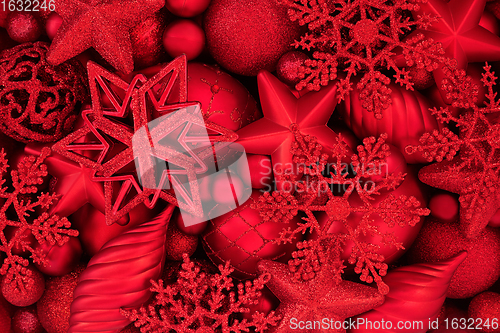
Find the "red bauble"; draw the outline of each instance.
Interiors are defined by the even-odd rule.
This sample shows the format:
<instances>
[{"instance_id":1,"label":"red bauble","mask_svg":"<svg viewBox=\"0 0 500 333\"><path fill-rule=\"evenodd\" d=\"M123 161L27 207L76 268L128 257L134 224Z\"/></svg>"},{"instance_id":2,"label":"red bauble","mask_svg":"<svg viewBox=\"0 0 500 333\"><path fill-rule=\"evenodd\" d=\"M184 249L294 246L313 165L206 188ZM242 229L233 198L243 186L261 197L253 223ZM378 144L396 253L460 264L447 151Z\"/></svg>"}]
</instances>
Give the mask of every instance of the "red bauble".
<instances>
[{"instance_id":1,"label":"red bauble","mask_svg":"<svg viewBox=\"0 0 500 333\"><path fill-rule=\"evenodd\" d=\"M298 51L291 51L284 54L279 60L276 67L276 73L278 78L283 82L290 86L295 86L300 80L298 75L298 71L299 67L303 64L305 60L310 59L307 55L302 52Z\"/></svg>"},{"instance_id":2,"label":"red bauble","mask_svg":"<svg viewBox=\"0 0 500 333\"><path fill-rule=\"evenodd\" d=\"M279 233L285 228L295 226L300 217L296 217L289 222L274 221L264 222L263 221L258 211L250 207L258 198L262 194L258 191L254 191L251 196L243 205L232 211L210 221L209 226L203 237L203 242L205 250L210 258L216 265L223 264L228 260L230 260L231 265L235 270L232 275L241 279L253 277L257 274L257 261L264 259L276 260L285 262L290 258L290 254L295 248L295 244L289 244L276 245L272 241L279 237Z\"/></svg>"},{"instance_id":3,"label":"red bauble","mask_svg":"<svg viewBox=\"0 0 500 333\"><path fill-rule=\"evenodd\" d=\"M258 304L250 304L248 307L249 311L242 314L243 318L251 321L254 313L258 312L262 313L266 315L270 312L275 310L279 304L279 300L267 287L263 287L265 288L261 290L261 295L258 300Z\"/></svg>"},{"instance_id":4,"label":"red bauble","mask_svg":"<svg viewBox=\"0 0 500 333\"><path fill-rule=\"evenodd\" d=\"M166 237L166 257L168 260L181 261L183 260L183 254L186 253L190 256L195 252L198 244L198 237L193 235L189 235L185 234L179 230L176 224L171 222L169 223Z\"/></svg>"},{"instance_id":5,"label":"red bauble","mask_svg":"<svg viewBox=\"0 0 500 333\"><path fill-rule=\"evenodd\" d=\"M44 253L48 262L46 266L37 264L34 265L44 274L52 276L61 276L70 273L78 264L83 252L81 244L77 237L70 237L68 241L62 246L56 245L51 245L46 242L39 246Z\"/></svg>"},{"instance_id":6,"label":"red bauble","mask_svg":"<svg viewBox=\"0 0 500 333\"><path fill-rule=\"evenodd\" d=\"M52 12L47 19L45 27L47 36L52 40L55 36L58 30L61 25L63 20L61 16L54 12Z\"/></svg>"},{"instance_id":7,"label":"red bauble","mask_svg":"<svg viewBox=\"0 0 500 333\"><path fill-rule=\"evenodd\" d=\"M181 0L183 1L175 0L166 0L165 3L166 8L172 13L177 16L184 17L193 17L198 15L205 11L210 3L210 0Z\"/></svg>"},{"instance_id":8,"label":"red bauble","mask_svg":"<svg viewBox=\"0 0 500 333\"><path fill-rule=\"evenodd\" d=\"M389 144L391 154L386 158L386 162L381 165L379 169L373 169L373 175L369 179L375 182L379 182L386 178L386 176L390 175L406 174L407 170L407 164L404 156L396 146ZM365 167L370 171L370 164Z\"/></svg>"},{"instance_id":9,"label":"red bauble","mask_svg":"<svg viewBox=\"0 0 500 333\"><path fill-rule=\"evenodd\" d=\"M47 333L67 333L69 328L70 308L73 298L73 293L77 285L78 279L84 268L83 266L79 266L75 271L60 277L48 278L46 285L46 290L44 294L37 304L37 311L39 320Z\"/></svg>"},{"instance_id":10,"label":"red bauble","mask_svg":"<svg viewBox=\"0 0 500 333\"><path fill-rule=\"evenodd\" d=\"M433 77L432 72L427 71L425 68L418 68L417 66L413 66L409 68L409 73L411 77L411 81L414 85L414 89L421 90L431 87L435 82Z\"/></svg>"},{"instance_id":11,"label":"red bauble","mask_svg":"<svg viewBox=\"0 0 500 333\"><path fill-rule=\"evenodd\" d=\"M235 202L241 202L244 197L245 192L249 192L248 191L250 187L244 183L238 175L231 173L230 176L231 183L228 182L228 174L224 173L215 176L212 181L210 185L211 192L211 196L217 204L225 205L229 205Z\"/></svg>"},{"instance_id":12,"label":"red bauble","mask_svg":"<svg viewBox=\"0 0 500 333\"><path fill-rule=\"evenodd\" d=\"M428 207L431 211L432 216L436 217L439 221L446 222L452 222L457 220L459 211L459 202L457 196L448 192L443 192L435 194L430 200Z\"/></svg>"},{"instance_id":13,"label":"red bauble","mask_svg":"<svg viewBox=\"0 0 500 333\"><path fill-rule=\"evenodd\" d=\"M494 227L500 227L500 208L490 220L488 224L489 226Z\"/></svg>"},{"instance_id":14,"label":"red bauble","mask_svg":"<svg viewBox=\"0 0 500 333\"><path fill-rule=\"evenodd\" d=\"M11 318L15 310L15 307L5 300L5 299L0 293L0 332L11 333Z\"/></svg>"},{"instance_id":15,"label":"red bauble","mask_svg":"<svg viewBox=\"0 0 500 333\"><path fill-rule=\"evenodd\" d=\"M202 111L205 117L209 120L230 130L235 131L249 124L262 116L258 108L255 100L243 84L219 68L198 63L188 63L188 94L189 100L195 100L201 103Z\"/></svg>"},{"instance_id":16,"label":"red bauble","mask_svg":"<svg viewBox=\"0 0 500 333\"><path fill-rule=\"evenodd\" d=\"M500 333L500 327L497 325L491 325L493 322L497 324L500 317L500 294L493 292L485 292L478 295L473 298L469 305L468 312L469 317L473 319L475 323L482 322L481 328L482 328L481 332L496 333ZM489 325L485 325L486 321L488 321Z\"/></svg>"},{"instance_id":17,"label":"red bauble","mask_svg":"<svg viewBox=\"0 0 500 333\"><path fill-rule=\"evenodd\" d=\"M471 323L467 322L468 318L467 312L459 308L448 299L443 306L440 314L438 320L438 329L431 330L428 332L437 333L472 333L477 331L473 329L463 329L459 328L453 329L451 324L455 321L458 325L462 322Z\"/></svg>"},{"instance_id":18,"label":"red bauble","mask_svg":"<svg viewBox=\"0 0 500 333\"><path fill-rule=\"evenodd\" d=\"M37 269L32 266L27 267L22 269L22 274L24 275L31 276L32 282L27 283L25 290L20 290L15 282L11 281L10 282L5 278L2 280L1 287L2 294L8 302L16 306L25 307L33 304L37 302L40 298L44 292L45 288L45 280L43 276Z\"/></svg>"},{"instance_id":19,"label":"red bauble","mask_svg":"<svg viewBox=\"0 0 500 333\"><path fill-rule=\"evenodd\" d=\"M286 52L291 49L293 41L299 37L300 28L298 24L290 21L285 7L275 1L243 0L213 0L205 13L204 22L204 29L206 34L208 50L217 62L228 70L238 74L252 76L257 74L259 70L265 69L273 72L279 59Z\"/></svg>"},{"instance_id":20,"label":"red bauble","mask_svg":"<svg viewBox=\"0 0 500 333\"><path fill-rule=\"evenodd\" d=\"M42 142L51 142L59 139L72 129L73 124L77 117L80 105L87 97L86 91L85 70L77 60L70 60L58 66L49 65L45 57L50 44L40 42L26 43L4 51L0 56L0 65L1 69L0 80L1 84L0 95L0 130L18 141L27 142L35 141Z\"/></svg>"},{"instance_id":21,"label":"red bauble","mask_svg":"<svg viewBox=\"0 0 500 333\"><path fill-rule=\"evenodd\" d=\"M413 226L409 226L401 227L397 225L390 228L378 214L373 214L369 217L375 221L370 223L383 233L393 233L395 239L403 245L404 250L395 248L394 246L385 246L384 241L379 235L367 236L363 238L364 241L381 246L376 253L385 257L384 263L391 263L403 255L413 242L417 236L423 224L423 216L420 222ZM397 189L391 192L382 193L375 198L372 202L373 207L378 207L378 204L391 195L397 198L402 195L413 196L420 202L423 207L426 202L425 195L416 176L413 172L409 172L404 181ZM351 254L354 244L350 240L344 244L342 258L347 262ZM359 224L364 214L352 212L348 218L349 224L355 226ZM349 198L349 202L353 208L363 206L363 203L357 194L353 193ZM331 233L346 233L345 227L340 224L333 224L328 232ZM321 225L328 219L327 213L318 213L318 220Z\"/></svg>"},{"instance_id":22,"label":"red bauble","mask_svg":"<svg viewBox=\"0 0 500 333\"><path fill-rule=\"evenodd\" d=\"M489 227L485 228L476 238L468 239L462 233L457 222L449 223L445 223L439 222L433 219L428 219L419 234L408 254L408 257L411 262L433 262L448 259L462 251L467 251L468 255L464 262L460 265L452 279L447 295L450 298L466 298L471 297L491 287L500 276L500 231Z\"/></svg>"},{"instance_id":23,"label":"red bauble","mask_svg":"<svg viewBox=\"0 0 500 333\"><path fill-rule=\"evenodd\" d=\"M255 189L270 189L273 180L272 165L270 157L266 155L247 154L248 165L250 170L250 179L243 179L245 183Z\"/></svg>"},{"instance_id":24,"label":"red bauble","mask_svg":"<svg viewBox=\"0 0 500 333\"><path fill-rule=\"evenodd\" d=\"M7 22L7 31L11 39L15 41L20 43L35 42L39 38L43 31L42 25L37 17L30 13L26 12L14 12L8 15Z\"/></svg>"},{"instance_id":25,"label":"red bauble","mask_svg":"<svg viewBox=\"0 0 500 333\"><path fill-rule=\"evenodd\" d=\"M360 99L360 92L355 85L344 103L339 104L339 110L346 123L352 130L358 138L364 138L369 136L373 136L377 137L385 132L388 136L386 142L391 144L397 147L405 157L408 163L425 163L428 161L419 154L408 155L405 149L407 145L418 145L420 137L427 132L431 132L439 127L438 123L429 110L430 104L428 100L421 94L415 91L409 91L394 84L390 84L392 102L391 106L384 111L384 117L379 120L374 117L372 113L362 107L362 102Z\"/></svg>"},{"instance_id":26,"label":"red bauble","mask_svg":"<svg viewBox=\"0 0 500 333\"><path fill-rule=\"evenodd\" d=\"M70 217L73 227L79 230L79 236L83 249L88 255L93 256L98 252L105 243L122 233L152 218L162 210L159 206L152 209L148 209L145 205L140 205L135 208L129 213L130 219L129 223L124 226L117 224L107 225L105 219L105 215L90 205L85 205Z\"/></svg>"},{"instance_id":27,"label":"red bauble","mask_svg":"<svg viewBox=\"0 0 500 333\"><path fill-rule=\"evenodd\" d=\"M43 333L44 330L37 315L37 311L35 306L31 306L33 307L24 308L17 310L12 319L12 329L13 333Z\"/></svg>"},{"instance_id":28,"label":"red bauble","mask_svg":"<svg viewBox=\"0 0 500 333\"><path fill-rule=\"evenodd\" d=\"M192 60L199 56L203 50L205 43L205 32L194 22L188 19L184 19L173 22L167 26L163 34L163 47L170 56L174 58L179 56L185 54L188 60Z\"/></svg>"},{"instance_id":29,"label":"red bauble","mask_svg":"<svg viewBox=\"0 0 500 333\"><path fill-rule=\"evenodd\" d=\"M162 38L166 25L166 17L164 11L159 11L136 26L130 31L130 37L132 42L134 65L135 70L156 64L165 56L162 42Z\"/></svg>"}]
</instances>

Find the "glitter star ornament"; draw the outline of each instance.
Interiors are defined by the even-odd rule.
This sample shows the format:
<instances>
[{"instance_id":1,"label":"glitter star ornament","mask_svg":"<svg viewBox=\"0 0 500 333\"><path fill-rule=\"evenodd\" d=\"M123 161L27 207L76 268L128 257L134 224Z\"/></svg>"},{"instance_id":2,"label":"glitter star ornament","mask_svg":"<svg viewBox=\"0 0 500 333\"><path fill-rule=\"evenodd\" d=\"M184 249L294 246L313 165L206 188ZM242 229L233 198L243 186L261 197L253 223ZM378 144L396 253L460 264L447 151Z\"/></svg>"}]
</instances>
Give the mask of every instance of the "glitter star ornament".
<instances>
[{"instance_id":1,"label":"glitter star ornament","mask_svg":"<svg viewBox=\"0 0 500 333\"><path fill-rule=\"evenodd\" d=\"M292 157L290 150L295 137L290 128L294 124L302 133L316 136L319 143L328 148L338 135L326 125L337 105L336 94L337 88L332 84L322 89L318 92L311 92L302 97L297 99L287 86L267 71L262 71L257 75L260 100L264 117L246 126L237 132L238 136L238 141L245 149L247 153L271 155L274 173L279 169L286 170L292 166Z\"/></svg>"},{"instance_id":2,"label":"glitter star ornament","mask_svg":"<svg viewBox=\"0 0 500 333\"><path fill-rule=\"evenodd\" d=\"M94 170L94 181L104 181L106 222L110 224L116 222L141 203L152 209L160 198L175 205L192 214L198 216L201 208L201 201L196 181L194 179L197 167L206 151L197 155L190 149L186 149L186 154L176 153L173 149L155 146L157 157L169 163L169 167L175 165L177 169L167 174L163 173L160 184L154 186L144 185L144 181L139 179L136 170L136 159L146 167L150 165L151 160L146 146L140 148L135 140L137 131L144 131L150 121L165 115L171 115L167 121L161 121L151 132L153 142L172 134L184 133L178 136L178 145L185 148L199 139L189 131L194 126L203 127L212 133L211 140L218 141L233 141L237 138L233 132L208 121L203 122L199 104L187 102L187 76L185 56L181 56L164 67L150 79L141 74L136 75L129 83L92 62L88 63L88 68L92 101L92 109L81 113L86 125L52 146L55 151L67 158ZM171 189L167 190L164 182L170 181L174 184L182 183L177 177L185 176L189 179L190 189L184 189L181 195L176 197ZM93 157L86 156L81 152L94 153ZM195 116L198 111L200 117Z\"/></svg>"},{"instance_id":3,"label":"glitter star ornament","mask_svg":"<svg viewBox=\"0 0 500 333\"><path fill-rule=\"evenodd\" d=\"M487 0L452 0L448 2L441 0L429 0L420 4L420 8L415 15L433 15L438 19L425 29L418 29L408 36L407 41L418 35L422 34L436 42L441 43L447 57L457 60L459 69L466 69L468 63L474 62L495 61L500 61L500 37L489 31L485 28L479 25L482 16L486 5ZM435 81L439 84L445 76L442 69L434 70Z\"/></svg>"},{"instance_id":4,"label":"glitter star ornament","mask_svg":"<svg viewBox=\"0 0 500 333\"><path fill-rule=\"evenodd\" d=\"M164 0L56 0L55 5L55 11L63 18L63 22L52 42L48 55L48 62L57 65L75 56L92 47L110 64L118 70L125 73L131 73L134 67L132 44L130 34L131 29L159 10L164 6Z\"/></svg>"},{"instance_id":5,"label":"glitter star ornament","mask_svg":"<svg viewBox=\"0 0 500 333\"><path fill-rule=\"evenodd\" d=\"M275 333L287 333L291 331L304 333L309 332L345 332L344 326L337 326L343 323L345 319L365 312L381 305L384 301L384 297L374 288L353 282L336 279L337 268L336 264L332 262L324 266L314 279L297 283L285 264L267 260L259 262L259 272L271 274L271 278L266 285L281 302L275 313L283 318L278 326L269 331ZM324 318L329 318L327 327L325 326ZM319 327L317 322L322 323Z\"/></svg>"},{"instance_id":6,"label":"glitter star ornament","mask_svg":"<svg viewBox=\"0 0 500 333\"><path fill-rule=\"evenodd\" d=\"M460 208L460 223L463 233L470 238L476 237L487 225L490 219L500 207L500 126L499 121L500 101L496 99L496 94L493 89L497 78L491 70L491 66L486 64L482 77L482 81L486 89L486 101L483 107L477 105L478 88L464 71L456 68L456 63L452 63L442 68L446 78L443 82L442 87L448 98L452 99L452 106L467 109L461 116L454 117L447 107L430 110L443 125L452 122L456 123L460 131L458 136L447 128L442 130L424 134L421 138L419 146L408 146L406 150L410 153L418 151L423 153L429 162L435 161L440 162L422 168L419 173L420 180L428 185L459 194Z\"/></svg>"}]
</instances>

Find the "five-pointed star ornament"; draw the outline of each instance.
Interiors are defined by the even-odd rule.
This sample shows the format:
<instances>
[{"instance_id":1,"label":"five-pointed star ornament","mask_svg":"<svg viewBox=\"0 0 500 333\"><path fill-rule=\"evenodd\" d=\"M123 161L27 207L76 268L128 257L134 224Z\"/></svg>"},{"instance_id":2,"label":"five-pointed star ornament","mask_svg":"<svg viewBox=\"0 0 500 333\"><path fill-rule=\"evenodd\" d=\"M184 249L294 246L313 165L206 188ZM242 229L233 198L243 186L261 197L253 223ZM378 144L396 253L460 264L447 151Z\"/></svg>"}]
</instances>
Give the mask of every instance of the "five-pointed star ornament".
<instances>
[{"instance_id":1,"label":"five-pointed star ornament","mask_svg":"<svg viewBox=\"0 0 500 333\"><path fill-rule=\"evenodd\" d=\"M335 275L336 270L326 265L319 271L314 279L306 281L296 281L286 264L276 262L268 260L259 261L258 267L259 273L267 273L271 275L270 281L266 285L281 302L276 310L276 314L282 317L280 324L270 331L274 333L288 333L292 331L300 333L323 332L345 332L343 323L345 319L365 312L381 305L384 301L384 296L375 288L349 281L342 280L338 282ZM324 318L328 318L328 330L325 325ZM317 322L322 323L319 327Z\"/></svg>"},{"instance_id":2,"label":"five-pointed star ornament","mask_svg":"<svg viewBox=\"0 0 500 333\"><path fill-rule=\"evenodd\" d=\"M270 155L275 174L279 170L289 170L292 166L292 156L290 149L295 138L291 126L295 126L302 134L315 136L323 147L329 147L336 141L337 135L327 124L337 104L336 87L333 83L316 92L310 92L299 98L295 97L288 87L267 71L261 71L257 76L260 100L264 117L244 127L238 131L238 143L242 145L247 153Z\"/></svg>"},{"instance_id":3,"label":"five-pointed star ornament","mask_svg":"<svg viewBox=\"0 0 500 333\"><path fill-rule=\"evenodd\" d=\"M207 158L213 157L212 146L206 147L207 134L212 142L231 142L236 140L235 134L219 125L203 120L199 103L187 101L187 61L185 56L181 56L164 67L150 79L140 74L135 76L130 83L124 82L121 78L90 62L88 68L92 101L92 109L81 113L86 126L77 130L55 144L53 150L68 158L94 170L93 179L104 183L106 222L110 224L116 222L138 205L143 203L150 208L154 207L160 198L175 205L196 216L201 216L202 205L195 175L205 172L208 168L206 164ZM158 160L169 162L167 167L163 168L160 176L155 168ZM168 142L177 144L175 146L162 144L169 135ZM153 171L148 173L143 170Z\"/></svg>"},{"instance_id":4,"label":"five-pointed star ornament","mask_svg":"<svg viewBox=\"0 0 500 333\"><path fill-rule=\"evenodd\" d=\"M153 14L164 6L164 0L55 0L55 11L63 18L63 22L52 42L48 55L48 61L55 66L75 56L92 47L110 64L118 70L125 73L131 73L134 67L132 52L132 45L129 30Z\"/></svg>"},{"instance_id":5,"label":"five-pointed star ornament","mask_svg":"<svg viewBox=\"0 0 500 333\"><path fill-rule=\"evenodd\" d=\"M459 69L466 69L468 64L473 62L496 61L500 61L500 37L479 25L480 20L485 8L486 0L452 0L448 3L442 0L427 0L429 1L419 3L420 9L414 15L433 15L437 20L425 29L418 29L407 37L408 40L421 33L428 38L432 38L436 42L441 43L447 57L457 60ZM444 77L442 69L437 69L432 73L439 88ZM404 60L398 56L399 63Z\"/></svg>"}]
</instances>

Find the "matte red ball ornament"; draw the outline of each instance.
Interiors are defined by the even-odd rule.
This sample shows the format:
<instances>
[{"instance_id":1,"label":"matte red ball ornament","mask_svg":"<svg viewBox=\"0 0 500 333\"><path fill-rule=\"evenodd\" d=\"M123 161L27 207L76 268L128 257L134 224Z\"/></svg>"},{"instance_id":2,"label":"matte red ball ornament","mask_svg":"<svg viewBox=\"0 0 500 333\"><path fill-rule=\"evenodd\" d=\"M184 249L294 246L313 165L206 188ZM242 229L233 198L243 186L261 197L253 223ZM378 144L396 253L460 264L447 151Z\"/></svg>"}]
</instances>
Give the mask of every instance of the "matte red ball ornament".
<instances>
[{"instance_id":1,"label":"matte red ball ornament","mask_svg":"<svg viewBox=\"0 0 500 333\"><path fill-rule=\"evenodd\" d=\"M428 207L431 211L432 216L443 222L453 222L457 220L459 212L459 202L457 196L448 192L443 192L435 194L430 200Z\"/></svg>"},{"instance_id":2,"label":"matte red ball ornament","mask_svg":"<svg viewBox=\"0 0 500 333\"><path fill-rule=\"evenodd\" d=\"M83 252L80 240L76 237L70 237L68 241L62 246L56 245L51 245L46 242L40 246L41 250L45 253L46 258L48 262L46 266L35 263L35 266L44 274L52 276L61 276L70 273L78 264Z\"/></svg>"},{"instance_id":3,"label":"matte red ball ornament","mask_svg":"<svg viewBox=\"0 0 500 333\"><path fill-rule=\"evenodd\" d=\"M230 212L211 220L207 229L203 236L203 244L206 252L210 258L216 265L223 264L230 259L231 267L235 269L232 275L240 279L255 277L257 270L257 263L259 260L266 259L276 260L284 262L290 258L290 253L296 249L294 243L276 245L272 241L278 237L280 232L285 228L295 226L300 217L296 217L289 222L285 223L281 221L272 221L264 222L257 210L250 207L258 198L262 194L258 191L253 191L252 196L242 205L236 209Z\"/></svg>"},{"instance_id":4,"label":"matte red ball ornament","mask_svg":"<svg viewBox=\"0 0 500 333\"><path fill-rule=\"evenodd\" d=\"M162 37L166 27L167 20L164 11L159 11L136 26L130 31L130 36L132 44L134 65L135 70L156 64L165 56Z\"/></svg>"},{"instance_id":5,"label":"matte red ball ornament","mask_svg":"<svg viewBox=\"0 0 500 333\"><path fill-rule=\"evenodd\" d=\"M52 12L49 16L45 24L45 28L47 36L52 40L55 36L58 30L61 25L63 20L62 17L55 12Z\"/></svg>"},{"instance_id":6,"label":"matte red ball ornament","mask_svg":"<svg viewBox=\"0 0 500 333\"><path fill-rule=\"evenodd\" d=\"M273 180L272 165L270 156L265 155L247 154L248 165L250 170L250 180L244 179L245 182L255 189L270 189Z\"/></svg>"},{"instance_id":7,"label":"matte red ball ornament","mask_svg":"<svg viewBox=\"0 0 500 333\"><path fill-rule=\"evenodd\" d=\"M21 43L34 42L39 38L43 31L42 25L37 17L32 14L28 12L14 12L8 15L7 22L7 31L11 39L17 42Z\"/></svg>"},{"instance_id":8,"label":"matte red ball ornament","mask_svg":"<svg viewBox=\"0 0 500 333\"><path fill-rule=\"evenodd\" d=\"M210 3L210 0L166 0L165 3L166 8L173 14L177 16L189 18L187 17L193 17L198 15L205 11Z\"/></svg>"},{"instance_id":9,"label":"matte red ball ornament","mask_svg":"<svg viewBox=\"0 0 500 333\"><path fill-rule=\"evenodd\" d=\"M447 295L450 298L468 298L476 295L492 286L500 276L500 230L487 227L475 238L468 239L463 234L457 222L449 223L438 222L437 220L429 218L423 227L408 253L408 258L410 262L418 263L423 262L434 262L448 259L462 251L467 251L468 255L464 261L458 268L452 279Z\"/></svg>"},{"instance_id":10,"label":"matte red ball ornament","mask_svg":"<svg viewBox=\"0 0 500 333\"><path fill-rule=\"evenodd\" d=\"M481 329L482 332L495 333L500 333L500 327L496 325L500 319L500 294L493 292L485 292L478 295L473 298L469 305L468 312L469 317L473 319L477 324L480 320L482 322ZM489 325L485 325L486 321L488 321Z\"/></svg>"},{"instance_id":11,"label":"matte red ball ornament","mask_svg":"<svg viewBox=\"0 0 500 333\"><path fill-rule=\"evenodd\" d=\"M24 307L36 303L40 298L44 292L45 288L45 280L43 274L38 271L35 267L30 265L30 266L21 269L21 274L32 277L32 281L26 284L25 290L20 290L16 283L5 278L2 280L1 289L2 294L8 302L16 306Z\"/></svg>"},{"instance_id":12,"label":"matte red ball ornament","mask_svg":"<svg viewBox=\"0 0 500 333\"><path fill-rule=\"evenodd\" d=\"M276 73L278 78L283 82L290 86L295 86L300 80L298 75L298 71L299 67L303 64L305 60L310 59L307 55L302 52L298 51L291 51L284 54L279 60L276 67Z\"/></svg>"},{"instance_id":13,"label":"matte red ball ornament","mask_svg":"<svg viewBox=\"0 0 500 333\"><path fill-rule=\"evenodd\" d=\"M421 154L415 154L409 155L405 150L406 146L411 145L418 145L420 137L427 132L431 132L439 127L438 123L429 110L431 105L425 96L416 91L409 91L394 84L390 84L392 102L391 106L384 110L384 117L381 119L376 119L373 115L373 113L362 107L362 102L360 99L360 92L354 83L352 90L344 103L339 104L338 108L346 124L356 135L360 139L370 136L377 137L385 132L388 136L386 142L391 144L397 147L405 157L407 163L427 163Z\"/></svg>"},{"instance_id":14,"label":"matte red ball ornament","mask_svg":"<svg viewBox=\"0 0 500 333\"><path fill-rule=\"evenodd\" d=\"M171 224L175 223L178 229L183 233L187 235L199 235L203 233L207 227L208 225L208 221L205 221L201 223L193 224L195 225L186 226L184 223L182 215L182 214L178 211L173 215ZM183 214L187 214L189 213L185 213Z\"/></svg>"},{"instance_id":15,"label":"matte red ball ornament","mask_svg":"<svg viewBox=\"0 0 500 333\"><path fill-rule=\"evenodd\" d=\"M163 34L163 47L170 56L174 58L186 53L187 60L192 60L198 57L201 53L205 45L205 33L196 23L187 19L182 20L178 20L171 23L167 26Z\"/></svg>"},{"instance_id":16,"label":"matte red ball ornament","mask_svg":"<svg viewBox=\"0 0 500 333\"><path fill-rule=\"evenodd\" d=\"M246 185L245 185L238 175L231 173L230 176L230 182L228 182L228 176L225 172L215 176L210 186L211 190L211 195L214 200L218 204L225 205L229 205L235 202L241 202L243 197L245 193L250 188Z\"/></svg>"},{"instance_id":17,"label":"matte red ball ornament","mask_svg":"<svg viewBox=\"0 0 500 333\"><path fill-rule=\"evenodd\" d=\"M201 103L202 111L203 115L209 120L230 130L235 131L251 123L262 116L261 112L258 110L256 102L245 86L217 66L211 66L193 62L188 64L188 95L190 100L194 100Z\"/></svg>"},{"instance_id":18,"label":"matte red ball ornament","mask_svg":"<svg viewBox=\"0 0 500 333\"><path fill-rule=\"evenodd\" d=\"M35 305L30 307L17 310L12 319L12 329L13 333L43 333L44 330L37 315L37 311Z\"/></svg>"},{"instance_id":19,"label":"matte red ball ornament","mask_svg":"<svg viewBox=\"0 0 500 333\"><path fill-rule=\"evenodd\" d=\"M47 333L67 333L69 328L70 308L73 298L73 293L77 285L78 279L84 268L84 266L79 266L72 272L63 276L50 278L47 281L46 286L46 290L44 294L37 304L37 313L40 321Z\"/></svg>"},{"instance_id":20,"label":"matte red ball ornament","mask_svg":"<svg viewBox=\"0 0 500 333\"><path fill-rule=\"evenodd\" d=\"M283 54L292 49L292 44L299 36L300 29L298 24L291 22L288 16L286 7L275 1L245 0L213 0L204 15L204 28L207 39L207 47L210 53L219 64L230 71L242 75L253 76L263 69L270 71L274 70L279 59Z\"/></svg>"}]
</instances>

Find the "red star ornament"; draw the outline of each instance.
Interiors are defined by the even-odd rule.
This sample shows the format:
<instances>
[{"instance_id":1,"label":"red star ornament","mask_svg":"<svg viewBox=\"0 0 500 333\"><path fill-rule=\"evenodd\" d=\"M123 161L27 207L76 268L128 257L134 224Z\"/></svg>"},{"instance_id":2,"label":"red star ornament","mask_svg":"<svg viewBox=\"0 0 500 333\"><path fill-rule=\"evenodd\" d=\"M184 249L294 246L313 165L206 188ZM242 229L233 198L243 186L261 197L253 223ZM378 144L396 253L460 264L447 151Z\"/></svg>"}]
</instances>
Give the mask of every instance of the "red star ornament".
<instances>
[{"instance_id":1,"label":"red star ornament","mask_svg":"<svg viewBox=\"0 0 500 333\"><path fill-rule=\"evenodd\" d=\"M196 216L200 216L201 204L195 176L208 168L203 163L208 155L207 151L210 147L203 150L189 148L200 141L200 129L207 129L212 135L212 141L232 142L237 138L234 133L208 121L204 123L199 104L187 102L187 85L186 57L182 56L174 60L148 81L144 75L135 75L130 84L93 63L88 63L88 68L93 109L82 113L86 126L58 142L53 148L57 152L94 170L94 181L104 181L106 222L111 225L141 203L151 208L155 206L159 198L176 205ZM150 174L139 180L136 169L153 167L152 158L169 162L168 172L163 171L158 184L155 179L155 186L144 187L140 184L151 184ZM169 142L177 141L187 154L178 154L178 147L165 147L157 144L168 135L178 136ZM135 134L139 131L146 131L148 147L144 146L138 150ZM148 123L152 120L164 115L168 116L168 120L159 122L152 130L148 129ZM112 108L104 107L102 89ZM167 180L171 183L183 200L173 194ZM81 143L81 138L93 134L94 138ZM89 151L94 152L94 158L87 157ZM130 117L133 124L129 127ZM153 151L149 145L154 144ZM88 151L85 155L79 152ZM182 187L188 185L190 189Z\"/></svg>"},{"instance_id":2,"label":"red star ornament","mask_svg":"<svg viewBox=\"0 0 500 333\"><path fill-rule=\"evenodd\" d=\"M493 33L484 28L479 25L480 20L485 8L486 0L452 0L448 2L441 0L430 0L419 4L420 9L415 15L433 15L438 19L425 29L418 29L408 36L407 39L413 38L416 34L422 34L429 38L441 43L446 55L450 58L457 59L459 69L466 69L468 64L473 62L496 61L500 61L500 38ZM440 68L433 72L435 80L439 88L445 76ZM399 62L403 60L398 58Z\"/></svg>"},{"instance_id":3,"label":"red star ornament","mask_svg":"<svg viewBox=\"0 0 500 333\"><path fill-rule=\"evenodd\" d=\"M54 188L54 192L61 196L55 205L51 207L49 213L65 217L69 216L88 203L103 213L105 212L105 201L103 184L98 182L93 181L93 170L80 164L67 159L57 154L51 154L45 161L50 175L56 178L56 183ZM29 154L39 156L43 146L38 144L28 144L24 150Z\"/></svg>"},{"instance_id":4,"label":"red star ornament","mask_svg":"<svg viewBox=\"0 0 500 333\"><path fill-rule=\"evenodd\" d=\"M295 97L288 87L267 71L260 71L257 77L260 100L264 117L244 127L237 132L238 138L238 143L242 145L247 153L271 155L273 171L290 169L292 165L292 156L290 149L295 137L291 129L291 125L297 125L298 130L303 134L315 136L318 142L324 147L330 147L332 142L336 142L337 134L326 125L335 109L337 103L336 90L336 84L331 84L316 92L310 92L299 98Z\"/></svg>"},{"instance_id":5,"label":"red star ornament","mask_svg":"<svg viewBox=\"0 0 500 333\"><path fill-rule=\"evenodd\" d=\"M75 56L92 47L107 61L118 70L127 73L131 73L134 67L132 52L132 46L129 30L159 10L164 6L164 0L55 0L55 10L63 19L62 24L52 42L47 58L50 63L57 65Z\"/></svg>"},{"instance_id":6,"label":"red star ornament","mask_svg":"<svg viewBox=\"0 0 500 333\"><path fill-rule=\"evenodd\" d=\"M296 332L300 333L323 332L345 332L343 325L339 327L345 319L368 311L381 305L384 301L384 296L374 288L349 281L342 280L338 282L335 276L336 270L325 265L314 279L303 282L296 282L286 264L267 260L259 261L258 269L262 273L267 273L271 275L270 281L266 285L281 302L275 313L282 318L278 326L269 331L275 333L283 333ZM328 327L324 326L323 318L328 318ZM319 328L317 322L322 324Z\"/></svg>"}]
</instances>

